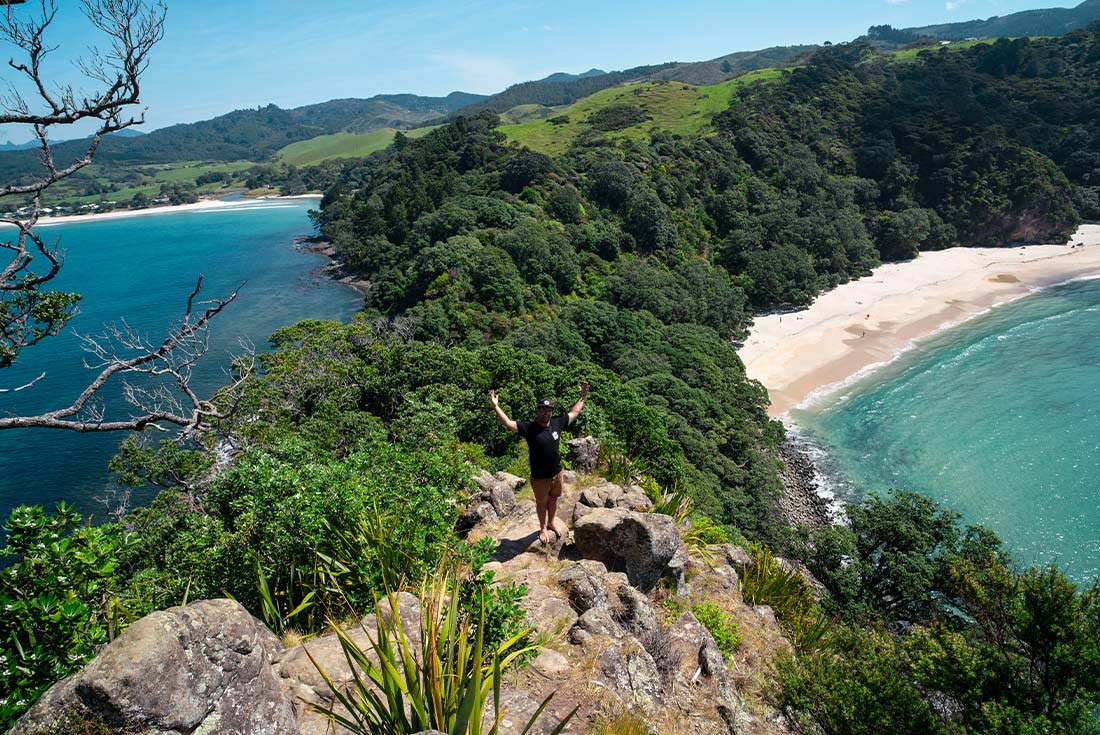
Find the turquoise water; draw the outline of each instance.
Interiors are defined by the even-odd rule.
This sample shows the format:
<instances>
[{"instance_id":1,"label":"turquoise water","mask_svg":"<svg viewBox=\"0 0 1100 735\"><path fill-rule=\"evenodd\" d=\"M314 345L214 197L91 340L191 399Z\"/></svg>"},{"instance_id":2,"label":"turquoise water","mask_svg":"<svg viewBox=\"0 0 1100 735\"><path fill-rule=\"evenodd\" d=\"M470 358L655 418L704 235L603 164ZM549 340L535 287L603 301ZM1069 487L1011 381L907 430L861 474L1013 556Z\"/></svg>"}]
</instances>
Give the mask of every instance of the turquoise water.
<instances>
[{"instance_id":1,"label":"turquoise water","mask_svg":"<svg viewBox=\"0 0 1100 735\"><path fill-rule=\"evenodd\" d=\"M325 258L294 248L294 238L314 231L306 213L316 200L272 200L220 210L171 213L44 226L40 232L59 239L67 260L53 287L82 293L80 311L61 334L24 352L13 367L0 372L0 388L21 385L45 370L47 376L30 390L0 396L0 411L24 413L37 412L69 405L93 374L82 366L77 333L100 333L104 324L123 320L147 333L158 345L171 321L182 314L198 273L206 275L200 299L226 295L247 279L238 299L212 321L209 354L196 368L193 382L205 393L227 382L224 372L230 351L239 351L238 338L249 339L262 351L270 334L278 328L308 318L347 320L361 304L361 297L349 288L316 275ZM25 503L44 504L50 508L59 500L71 501L81 512L102 518L104 509L95 499L115 485L105 467L124 436L118 433L84 434L53 430L30 429L0 432L0 516L6 519L12 507ZM104 391L107 418L130 415L116 382ZM134 499L147 501L150 492L143 492Z\"/></svg>"},{"instance_id":2,"label":"turquoise water","mask_svg":"<svg viewBox=\"0 0 1100 735\"><path fill-rule=\"evenodd\" d=\"M981 523L995 530L1022 564L1056 561L1076 580L1100 577L1100 279L1061 285L1004 306L962 326L945 331L818 408L791 414L801 431L825 450L827 467L841 498L854 499L866 492L903 488L923 493L960 513L967 522Z\"/></svg>"}]
</instances>

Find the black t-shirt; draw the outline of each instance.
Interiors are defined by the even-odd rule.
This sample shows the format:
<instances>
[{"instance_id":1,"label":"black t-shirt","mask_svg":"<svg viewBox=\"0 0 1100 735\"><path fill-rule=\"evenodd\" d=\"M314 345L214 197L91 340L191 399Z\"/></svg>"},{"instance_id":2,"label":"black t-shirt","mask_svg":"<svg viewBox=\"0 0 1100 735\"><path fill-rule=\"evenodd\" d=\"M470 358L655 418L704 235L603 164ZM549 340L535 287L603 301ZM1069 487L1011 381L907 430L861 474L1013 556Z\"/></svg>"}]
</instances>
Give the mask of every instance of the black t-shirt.
<instances>
[{"instance_id":1,"label":"black t-shirt","mask_svg":"<svg viewBox=\"0 0 1100 735\"><path fill-rule=\"evenodd\" d=\"M551 417L549 425L545 427L535 421L517 422L517 434L527 440L532 479L546 479L554 477L562 468L560 460L559 442L562 430L570 424L568 414Z\"/></svg>"}]
</instances>

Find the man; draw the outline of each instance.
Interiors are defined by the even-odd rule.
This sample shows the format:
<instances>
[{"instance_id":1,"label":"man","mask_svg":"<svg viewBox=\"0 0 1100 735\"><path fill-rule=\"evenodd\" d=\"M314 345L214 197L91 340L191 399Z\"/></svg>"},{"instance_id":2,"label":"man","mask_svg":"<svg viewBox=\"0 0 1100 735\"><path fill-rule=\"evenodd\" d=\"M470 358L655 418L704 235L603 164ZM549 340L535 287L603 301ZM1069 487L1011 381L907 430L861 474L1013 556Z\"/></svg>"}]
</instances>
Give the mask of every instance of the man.
<instances>
[{"instance_id":1,"label":"man","mask_svg":"<svg viewBox=\"0 0 1100 735\"><path fill-rule=\"evenodd\" d=\"M580 384L579 397L566 416L553 417L553 403L549 398L538 401L535 421L517 422L508 417L501 408L496 389L489 392L490 402L499 421L511 431L526 439L528 445L531 474L531 485L534 493L540 529L539 538L542 543L549 543L548 531L553 531L559 539L562 535L555 516L558 499L561 495L563 487L562 480L563 470L560 460L560 436L562 430L573 423L583 408L590 385L585 381Z\"/></svg>"}]
</instances>

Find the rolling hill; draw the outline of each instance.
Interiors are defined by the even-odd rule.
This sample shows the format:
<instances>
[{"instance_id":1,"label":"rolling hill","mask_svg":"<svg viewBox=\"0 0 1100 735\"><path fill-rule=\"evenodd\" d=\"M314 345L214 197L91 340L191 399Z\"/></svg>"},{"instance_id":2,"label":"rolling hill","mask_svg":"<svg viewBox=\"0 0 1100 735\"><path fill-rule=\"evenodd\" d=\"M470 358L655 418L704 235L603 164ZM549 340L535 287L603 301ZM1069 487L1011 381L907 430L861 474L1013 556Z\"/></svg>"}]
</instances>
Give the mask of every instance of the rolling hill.
<instances>
[{"instance_id":1,"label":"rolling hill","mask_svg":"<svg viewBox=\"0 0 1100 735\"><path fill-rule=\"evenodd\" d=\"M273 105L255 109L238 110L209 120L166 127L135 137L110 136L100 144L96 159L99 164L149 164L201 160L219 161L264 160L291 143L343 132L362 133L381 128L413 128L482 99L481 95L455 92L445 97L423 97L409 94L379 95L366 99L342 99L286 110ZM38 153L33 150L0 151L0 177L10 181L38 171ZM70 141L57 145L55 153L59 160L78 157L83 153L84 141Z\"/></svg>"},{"instance_id":2,"label":"rolling hill","mask_svg":"<svg viewBox=\"0 0 1100 735\"><path fill-rule=\"evenodd\" d=\"M679 82L659 81L638 82L603 90L583 99L545 119L501 126L500 130L512 141L543 153L558 154L563 152L580 136L588 134L602 135L610 139L649 139L649 132L654 129L679 135L695 135L708 132L713 115L728 108L737 91L751 84L776 82L786 72L781 69L761 69L715 85L699 86Z\"/></svg>"},{"instance_id":3,"label":"rolling hill","mask_svg":"<svg viewBox=\"0 0 1100 735\"><path fill-rule=\"evenodd\" d=\"M1020 37L1027 36L1057 36L1085 27L1091 22L1100 20L1100 0L1085 0L1073 8L1051 8L1022 11L1003 16L994 16L987 19L899 29L893 29L889 26L872 26L867 35L869 40L898 46L924 37L944 40L963 40L973 38Z\"/></svg>"}]
</instances>

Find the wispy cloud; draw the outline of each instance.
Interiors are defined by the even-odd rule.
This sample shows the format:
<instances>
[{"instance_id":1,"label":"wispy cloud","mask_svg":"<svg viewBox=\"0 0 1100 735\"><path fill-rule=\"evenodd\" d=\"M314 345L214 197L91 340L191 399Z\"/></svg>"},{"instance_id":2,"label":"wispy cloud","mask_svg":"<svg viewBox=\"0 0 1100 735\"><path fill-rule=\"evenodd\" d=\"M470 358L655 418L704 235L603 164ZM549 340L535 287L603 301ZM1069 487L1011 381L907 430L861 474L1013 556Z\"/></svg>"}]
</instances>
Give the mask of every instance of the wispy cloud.
<instances>
[{"instance_id":1,"label":"wispy cloud","mask_svg":"<svg viewBox=\"0 0 1100 735\"><path fill-rule=\"evenodd\" d=\"M545 31L550 32L554 32L558 31L562 28L557 25L543 25L542 28Z\"/></svg>"},{"instance_id":2,"label":"wispy cloud","mask_svg":"<svg viewBox=\"0 0 1100 735\"><path fill-rule=\"evenodd\" d=\"M886 0L887 4L896 5L907 4L911 0Z\"/></svg>"},{"instance_id":3,"label":"wispy cloud","mask_svg":"<svg viewBox=\"0 0 1100 735\"><path fill-rule=\"evenodd\" d=\"M969 0L948 0L945 4L945 9L952 11L957 9L966 3Z\"/></svg>"}]
</instances>

